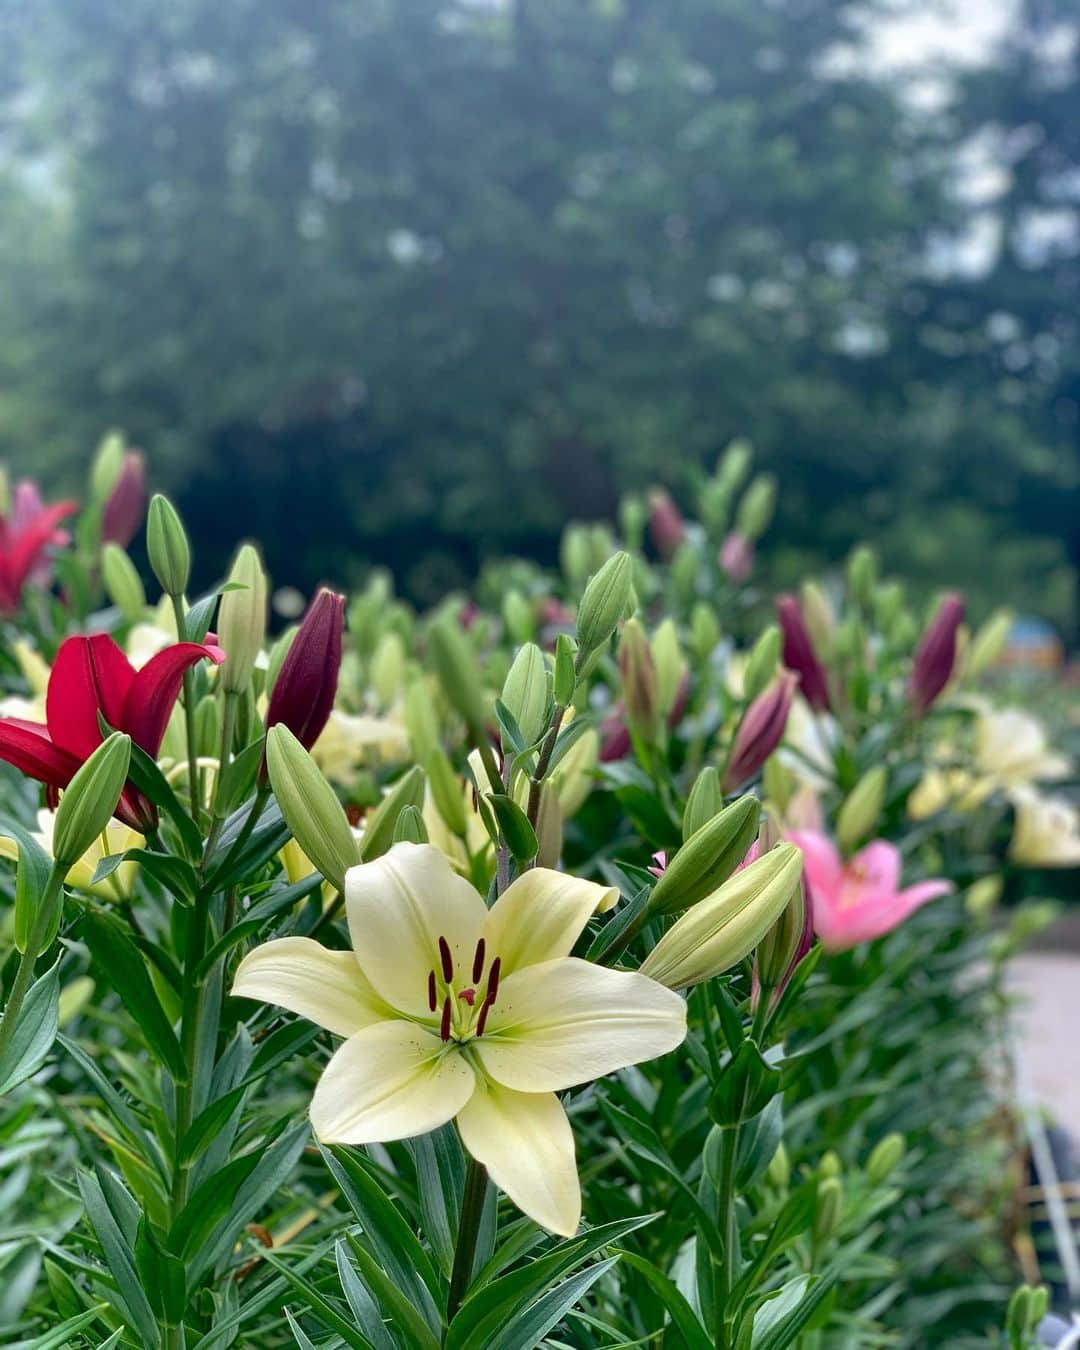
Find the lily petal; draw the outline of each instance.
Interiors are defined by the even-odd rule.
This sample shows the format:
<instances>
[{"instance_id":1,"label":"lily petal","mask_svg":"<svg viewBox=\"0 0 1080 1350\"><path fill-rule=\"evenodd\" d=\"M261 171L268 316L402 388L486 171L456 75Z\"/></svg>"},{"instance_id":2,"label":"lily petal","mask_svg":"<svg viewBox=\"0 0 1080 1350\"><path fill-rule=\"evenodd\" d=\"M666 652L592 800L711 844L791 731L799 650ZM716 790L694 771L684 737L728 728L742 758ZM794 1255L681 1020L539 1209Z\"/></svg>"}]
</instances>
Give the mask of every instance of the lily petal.
<instances>
[{"instance_id":1,"label":"lily petal","mask_svg":"<svg viewBox=\"0 0 1080 1350\"><path fill-rule=\"evenodd\" d=\"M422 1135L450 1121L465 1105L475 1089L475 1073L459 1052L448 1051L438 1037L411 1023L395 1019L370 1026L345 1041L330 1060L316 1088L309 1113L316 1136L325 1143L361 1144L396 1140Z\"/></svg>"},{"instance_id":2,"label":"lily petal","mask_svg":"<svg viewBox=\"0 0 1080 1350\"><path fill-rule=\"evenodd\" d=\"M238 967L231 992L233 996L254 999L284 1007L341 1036L351 1036L362 1029L393 1016L392 1010L378 997L352 952L331 951L308 937L287 937L265 943L248 953Z\"/></svg>"},{"instance_id":3,"label":"lily petal","mask_svg":"<svg viewBox=\"0 0 1080 1350\"><path fill-rule=\"evenodd\" d=\"M842 882L844 869L835 845L825 834L815 830L800 829L788 832L787 838L799 847L804 856L804 873L815 892L831 892L839 889Z\"/></svg>"},{"instance_id":4,"label":"lily petal","mask_svg":"<svg viewBox=\"0 0 1080 1350\"><path fill-rule=\"evenodd\" d=\"M59 648L50 677L46 698L46 715L50 736L54 743L83 760L103 742L98 720L99 710L114 729L128 730L124 724L124 707L135 673L126 657L110 636L98 633L87 637L77 636L66 639Z\"/></svg>"},{"instance_id":5,"label":"lily petal","mask_svg":"<svg viewBox=\"0 0 1080 1350\"><path fill-rule=\"evenodd\" d=\"M439 938L446 939L456 972L471 967L478 938L488 913L482 898L470 884L454 872L444 855L431 845L400 842L375 861L350 868L345 877L346 910L353 947L375 989L394 1007L413 1016L429 1018L428 977L431 970L439 968Z\"/></svg>"},{"instance_id":6,"label":"lily petal","mask_svg":"<svg viewBox=\"0 0 1080 1350\"><path fill-rule=\"evenodd\" d=\"M902 865L900 851L896 846L884 840L878 839L869 843L852 858L847 870L851 872L861 872L864 885L869 889L894 892L898 889Z\"/></svg>"},{"instance_id":7,"label":"lily petal","mask_svg":"<svg viewBox=\"0 0 1080 1350\"><path fill-rule=\"evenodd\" d=\"M479 1077L475 1092L456 1117L464 1147L489 1171L492 1178L520 1210L549 1231L567 1237L574 1236L581 1218L581 1195L576 1166L574 1138L566 1113L554 1093L520 1093Z\"/></svg>"},{"instance_id":8,"label":"lily petal","mask_svg":"<svg viewBox=\"0 0 1080 1350\"><path fill-rule=\"evenodd\" d=\"M563 958L520 969L501 983L483 1036L473 1042L484 1068L498 1083L525 1092L557 1091L604 1076L616 1069L664 1054L680 1044L686 1035L686 1006L681 997L640 973L613 971L576 958Z\"/></svg>"},{"instance_id":9,"label":"lily petal","mask_svg":"<svg viewBox=\"0 0 1080 1350\"><path fill-rule=\"evenodd\" d=\"M82 762L78 758L53 743L45 725L18 718L0 719L0 758L8 762L25 774L57 788L66 787Z\"/></svg>"},{"instance_id":10,"label":"lily petal","mask_svg":"<svg viewBox=\"0 0 1080 1350\"><path fill-rule=\"evenodd\" d=\"M157 755L170 716L179 694L184 673L201 659L208 658L220 664L224 654L215 646L182 642L166 647L151 658L133 677L125 701L122 725L136 744L152 757Z\"/></svg>"},{"instance_id":11,"label":"lily petal","mask_svg":"<svg viewBox=\"0 0 1080 1350\"><path fill-rule=\"evenodd\" d=\"M618 890L538 866L523 873L510 885L488 913L483 929L487 952L500 957L502 978L521 968L569 955L592 914L609 907L618 900Z\"/></svg>"}]
</instances>

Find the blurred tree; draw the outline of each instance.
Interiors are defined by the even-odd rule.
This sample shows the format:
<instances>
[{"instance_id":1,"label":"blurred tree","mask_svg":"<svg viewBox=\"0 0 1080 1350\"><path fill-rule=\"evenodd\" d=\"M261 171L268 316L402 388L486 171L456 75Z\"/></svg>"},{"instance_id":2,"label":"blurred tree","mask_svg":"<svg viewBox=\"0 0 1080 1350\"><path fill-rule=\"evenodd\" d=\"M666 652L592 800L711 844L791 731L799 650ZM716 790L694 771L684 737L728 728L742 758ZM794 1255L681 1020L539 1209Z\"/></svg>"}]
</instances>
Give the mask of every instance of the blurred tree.
<instances>
[{"instance_id":1,"label":"blurred tree","mask_svg":"<svg viewBox=\"0 0 1080 1350\"><path fill-rule=\"evenodd\" d=\"M1003 409L989 378L939 348L961 328L925 263L935 240L964 228L966 209L947 192L952 151L970 131L957 116L944 128L906 114L894 89L868 75L857 48L869 6L845 0L331 0L315 7L294 0L39 0L32 10L8 7L3 54L3 229L0 428L14 462L64 473L110 422L149 446L196 532L214 545L200 555L209 576L237 529L264 534L275 580L302 584L385 560L422 599L463 578L487 552L523 549L548 557L566 517L610 513L618 492L662 476L678 489L690 467L745 433L784 482L776 538L796 557L835 557L868 530L888 541L888 563L938 583L957 565L957 549L927 547L926 504L965 496L1022 534L1021 490L1039 502L1060 485L1046 429L1015 403ZM1015 550L1040 606L1062 621L1062 547L1036 540ZM1021 581L1004 552L971 569L986 598Z\"/></svg>"}]
</instances>

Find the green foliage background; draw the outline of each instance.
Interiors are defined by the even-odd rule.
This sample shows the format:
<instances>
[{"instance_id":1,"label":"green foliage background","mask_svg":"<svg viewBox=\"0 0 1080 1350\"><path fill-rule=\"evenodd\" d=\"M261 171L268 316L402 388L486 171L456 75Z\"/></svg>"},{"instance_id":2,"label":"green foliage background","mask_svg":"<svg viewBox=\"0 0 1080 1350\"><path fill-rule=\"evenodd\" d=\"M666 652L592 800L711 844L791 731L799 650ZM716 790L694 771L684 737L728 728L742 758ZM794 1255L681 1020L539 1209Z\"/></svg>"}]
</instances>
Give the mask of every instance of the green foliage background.
<instances>
[{"instance_id":1,"label":"green foliage background","mask_svg":"<svg viewBox=\"0 0 1080 1350\"><path fill-rule=\"evenodd\" d=\"M746 435L784 486L764 565L782 582L869 534L916 585L962 584L980 609L999 599L1045 614L1074 638L1080 360L1077 355L1080 18L1068 0L1026 0L994 60L949 83L945 101L928 113L849 51L877 6L840 0L505 0L330 0L314 7L289 0L44 0L20 6L0 6L0 445L13 468L70 486L104 427L118 423L152 453L158 483L177 495L209 580L239 532L263 539L275 582L352 581L371 560L392 565L412 596L425 601L467 578L484 556L508 550L550 558L566 517L611 514L619 493L664 480L676 491L734 435ZM993 201L972 201L957 165L973 141L1007 174ZM946 264L972 229L996 231L1000 247L980 272Z\"/></svg>"}]
</instances>

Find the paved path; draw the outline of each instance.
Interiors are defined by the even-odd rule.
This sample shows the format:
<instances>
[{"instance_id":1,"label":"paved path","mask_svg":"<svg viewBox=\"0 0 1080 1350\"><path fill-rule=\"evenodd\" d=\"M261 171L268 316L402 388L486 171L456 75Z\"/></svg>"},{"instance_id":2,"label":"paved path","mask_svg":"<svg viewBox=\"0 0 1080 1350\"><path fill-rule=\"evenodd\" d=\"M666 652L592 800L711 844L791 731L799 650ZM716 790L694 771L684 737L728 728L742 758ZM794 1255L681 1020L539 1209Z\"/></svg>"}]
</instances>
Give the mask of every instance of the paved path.
<instances>
[{"instance_id":1,"label":"paved path","mask_svg":"<svg viewBox=\"0 0 1080 1350\"><path fill-rule=\"evenodd\" d=\"M1022 1000L1016 1014L1018 1035L1021 1083L1075 1138L1080 1139L1080 951L1032 951L1010 962L1009 984Z\"/></svg>"}]
</instances>

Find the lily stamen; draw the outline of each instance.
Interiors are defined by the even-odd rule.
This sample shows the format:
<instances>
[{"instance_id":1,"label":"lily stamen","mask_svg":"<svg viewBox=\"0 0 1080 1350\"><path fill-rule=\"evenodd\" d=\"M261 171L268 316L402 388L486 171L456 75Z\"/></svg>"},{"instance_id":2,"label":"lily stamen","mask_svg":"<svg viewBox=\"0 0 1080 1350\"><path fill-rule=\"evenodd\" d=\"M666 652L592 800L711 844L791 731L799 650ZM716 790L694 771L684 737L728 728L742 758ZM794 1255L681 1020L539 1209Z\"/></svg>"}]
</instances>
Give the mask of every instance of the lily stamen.
<instances>
[{"instance_id":1,"label":"lily stamen","mask_svg":"<svg viewBox=\"0 0 1080 1350\"><path fill-rule=\"evenodd\" d=\"M479 984L484 965L486 950L486 945L485 940L482 936L477 942L472 969L472 980L474 985Z\"/></svg>"},{"instance_id":2,"label":"lily stamen","mask_svg":"<svg viewBox=\"0 0 1080 1350\"><path fill-rule=\"evenodd\" d=\"M428 978L428 1001L430 1011L434 1012L437 1007L437 988L435 970L430 970Z\"/></svg>"},{"instance_id":3,"label":"lily stamen","mask_svg":"<svg viewBox=\"0 0 1080 1350\"><path fill-rule=\"evenodd\" d=\"M454 968L452 957L448 942L444 936L440 936L438 942L443 978L447 985L451 984L453 980Z\"/></svg>"},{"instance_id":4,"label":"lily stamen","mask_svg":"<svg viewBox=\"0 0 1080 1350\"><path fill-rule=\"evenodd\" d=\"M452 1001L448 995L444 1000L440 1026L440 1037L443 1042L449 1041L451 1032Z\"/></svg>"},{"instance_id":5,"label":"lily stamen","mask_svg":"<svg viewBox=\"0 0 1080 1350\"><path fill-rule=\"evenodd\" d=\"M485 999L486 1003L493 1003L497 995L501 968L501 957L496 957L492 965L489 975Z\"/></svg>"}]
</instances>

